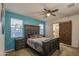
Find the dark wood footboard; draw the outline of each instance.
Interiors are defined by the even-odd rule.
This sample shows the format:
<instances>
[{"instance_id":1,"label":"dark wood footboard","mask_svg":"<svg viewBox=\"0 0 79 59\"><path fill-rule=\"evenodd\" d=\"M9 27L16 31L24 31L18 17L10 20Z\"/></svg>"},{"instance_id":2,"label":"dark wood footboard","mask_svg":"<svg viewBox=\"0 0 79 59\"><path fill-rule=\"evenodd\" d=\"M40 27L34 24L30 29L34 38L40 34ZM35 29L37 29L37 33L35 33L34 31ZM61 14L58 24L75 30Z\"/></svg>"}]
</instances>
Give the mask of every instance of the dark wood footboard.
<instances>
[{"instance_id":1,"label":"dark wood footboard","mask_svg":"<svg viewBox=\"0 0 79 59\"><path fill-rule=\"evenodd\" d=\"M48 41L44 41L43 44L42 49L43 47L43 53L42 51L41 55L46 55L44 56L50 55L55 52L55 51L60 49L59 46L59 38L56 38Z\"/></svg>"}]
</instances>

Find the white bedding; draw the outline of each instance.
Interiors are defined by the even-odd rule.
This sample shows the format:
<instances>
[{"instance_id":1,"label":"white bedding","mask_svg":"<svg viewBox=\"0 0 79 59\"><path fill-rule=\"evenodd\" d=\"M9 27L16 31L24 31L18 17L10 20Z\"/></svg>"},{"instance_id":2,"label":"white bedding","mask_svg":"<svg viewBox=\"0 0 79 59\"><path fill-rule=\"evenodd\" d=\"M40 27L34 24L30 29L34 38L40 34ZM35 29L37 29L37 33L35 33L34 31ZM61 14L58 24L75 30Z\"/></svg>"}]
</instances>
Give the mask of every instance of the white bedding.
<instances>
[{"instance_id":1,"label":"white bedding","mask_svg":"<svg viewBox=\"0 0 79 59\"><path fill-rule=\"evenodd\" d=\"M28 40L32 41L37 42L42 45L42 42L50 38L43 37L41 38L36 38L32 39L34 38L30 38L26 41L30 41Z\"/></svg>"}]
</instances>

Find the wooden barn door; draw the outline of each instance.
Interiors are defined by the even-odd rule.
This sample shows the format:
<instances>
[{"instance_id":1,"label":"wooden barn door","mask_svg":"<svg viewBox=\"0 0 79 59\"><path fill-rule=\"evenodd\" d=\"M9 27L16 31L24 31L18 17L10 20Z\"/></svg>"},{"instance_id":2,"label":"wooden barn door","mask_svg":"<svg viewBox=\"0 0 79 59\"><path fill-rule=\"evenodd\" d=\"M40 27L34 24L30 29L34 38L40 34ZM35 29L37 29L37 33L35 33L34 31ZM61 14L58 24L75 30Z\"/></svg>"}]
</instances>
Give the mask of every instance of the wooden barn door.
<instances>
[{"instance_id":1,"label":"wooden barn door","mask_svg":"<svg viewBox=\"0 0 79 59\"><path fill-rule=\"evenodd\" d=\"M60 42L70 45L71 45L72 35L72 22L70 21L68 22L63 22L59 24L59 30Z\"/></svg>"}]
</instances>

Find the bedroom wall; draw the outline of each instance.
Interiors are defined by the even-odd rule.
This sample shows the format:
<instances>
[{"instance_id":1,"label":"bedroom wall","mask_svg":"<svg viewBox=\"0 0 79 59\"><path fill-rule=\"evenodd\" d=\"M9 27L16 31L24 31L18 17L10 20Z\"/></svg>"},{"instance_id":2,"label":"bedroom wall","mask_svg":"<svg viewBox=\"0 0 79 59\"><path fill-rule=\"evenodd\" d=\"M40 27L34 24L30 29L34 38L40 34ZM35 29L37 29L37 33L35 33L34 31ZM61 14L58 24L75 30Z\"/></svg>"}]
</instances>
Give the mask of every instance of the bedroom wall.
<instances>
[{"instance_id":1,"label":"bedroom wall","mask_svg":"<svg viewBox=\"0 0 79 59\"><path fill-rule=\"evenodd\" d=\"M52 39L53 35L53 25L51 21L49 20L47 21L46 22L46 35L47 37L51 37Z\"/></svg>"},{"instance_id":2,"label":"bedroom wall","mask_svg":"<svg viewBox=\"0 0 79 59\"><path fill-rule=\"evenodd\" d=\"M3 55L4 55L4 35L2 33L2 23L0 21L0 56Z\"/></svg>"},{"instance_id":3,"label":"bedroom wall","mask_svg":"<svg viewBox=\"0 0 79 59\"><path fill-rule=\"evenodd\" d=\"M4 35L2 33L2 26L1 15L1 7L2 7L0 3L0 56L3 56L4 54Z\"/></svg>"},{"instance_id":4,"label":"bedroom wall","mask_svg":"<svg viewBox=\"0 0 79 59\"><path fill-rule=\"evenodd\" d=\"M6 51L11 50L12 50L16 47L15 46L14 38L11 38L11 34L10 25L11 18L20 19L18 20L23 20L23 24L27 24L34 25L44 24L44 34L45 32L45 22L43 21L38 20L27 16L25 16L11 12L6 10L5 13L5 28L4 26L5 30L5 49Z\"/></svg>"},{"instance_id":5,"label":"bedroom wall","mask_svg":"<svg viewBox=\"0 0 79 59\"><path fill-rule=\"evenodd\" d=\"M46 23L48 25L46 26L51 25L48 30L47 26L46 29L50 32L49 34L46 30L46 35L51 35L49 36L53 37L52 32L53 24L56 23L68 21L70 21L71 19L72 23L72 47L79 47L79 15L72 15L74 16L65 17L55 20L50 21Z\"/></svg>"}]
</instances>

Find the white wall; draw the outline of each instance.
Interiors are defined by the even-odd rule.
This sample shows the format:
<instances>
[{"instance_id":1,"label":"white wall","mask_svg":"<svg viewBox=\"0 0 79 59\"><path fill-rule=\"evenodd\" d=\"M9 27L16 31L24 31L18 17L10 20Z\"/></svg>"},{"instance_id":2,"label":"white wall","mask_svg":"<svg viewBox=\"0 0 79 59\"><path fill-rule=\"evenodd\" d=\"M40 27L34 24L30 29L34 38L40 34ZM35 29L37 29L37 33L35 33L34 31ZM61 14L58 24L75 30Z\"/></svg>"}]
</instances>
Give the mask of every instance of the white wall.
<instances>
[{"instance_id":1,"label":"white wall","mask_svg":"<svg viewBox=\"0 0 79 59\"><path fill-rule=\"evenodd\" d=\"M4 55L4 35L2 35L2 22L0 21L0 56ZM0 5L0 19L1 21L1 3Z\"/></svg>"},{"instance_id":2,"label":"white wall","mask_svg":"<svg viewBox=\"0 0 79 59\"><path fill-rule=\"evenodd\" d=\"M46 36L49 37L53 37L53 23L52 25L51 21L47 21L46 24Z\"/></svg>"},{"instance_id":3,"label":"white wall","mask_svg":"<svg viewBox=\"0 0 79 59\"><path fill-rule=\"evenodd\" d=\"M2 25L0 21L0 56L3 55L4 55L4 38L2 34Z\"/></svg>"},{"instance_id":4,"label":"white wall","mask_svg":"<svg viewBox=\"0 0 79 59\"><path fill-rule=\"evenodd\" d=\"M48 36L48 35L52 35L52 30L51 27L53 27L53 23L59 23L60 22L70 21L71 20L72 21L72 47L78 47L79 46L79 15L74 15L69 17L60 18L60 19L54 20L47 22L46 29L47 31L46 31L46 34ZM50 25L50 26L49 25ZM49 26L49 27L48 26Z\"/></svg>"}]
</instances>

